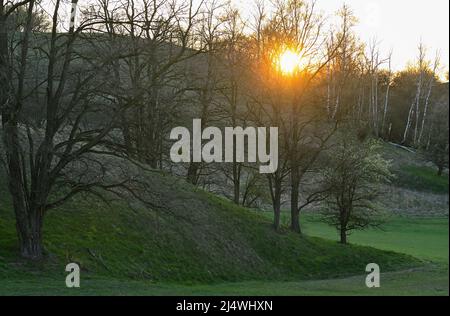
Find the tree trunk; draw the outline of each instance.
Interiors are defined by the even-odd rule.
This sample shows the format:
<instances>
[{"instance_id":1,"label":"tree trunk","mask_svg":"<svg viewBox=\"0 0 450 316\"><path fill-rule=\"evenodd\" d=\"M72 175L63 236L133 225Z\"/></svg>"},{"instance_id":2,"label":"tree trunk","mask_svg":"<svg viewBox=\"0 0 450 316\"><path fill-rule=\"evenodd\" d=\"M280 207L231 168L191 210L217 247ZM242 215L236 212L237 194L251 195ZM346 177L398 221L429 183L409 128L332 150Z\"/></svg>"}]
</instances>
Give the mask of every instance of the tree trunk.
<instances>
[{"instance_id":1,"label":"tree trunk","mask_svg":"<svg viewBox=\"0 0 450 316\"><path fill-rule=\"evenodd\" d=\"M234 186L233 200L236 205L240 205L240 165L236 162L234 162L233 165L233 188Z\"/></svg>"},{"instance_id":2,"label":"tree trunk","mask_svg":"<svg viewBox=\"0 0 450 316\"><path fill-rule=\"evenodd\" d=\"M433 72L433 76L430 80L429 86L425 101L424 107L424 111L422 119L420 131L418 141L418 145L421 146L422 144L422 139L425 127L425 123L427 119L427 115L429 106L429 103L432 91L433 86L433 82L436 66Z\"/></svg>"},{"instance_id":3,"label":"tree trunk","mask_svg":"<svg viewBox=\"0 0 450 316\"><path fill-rule=\"evenodd\" d=\"M240 188L239 181L237 180L235 180L234 185L234 199L233 199L235 204L238 205L240 204Z\"/></svg>"},{"instance_id":4,"label":"tree trunk","mask_svg":"<svg viewBox=\"0 0 450 316\"><path fill-rule=\"evenodd\" d=\"M198 171L200 167L200 163L195 162L191 162L188 169L187 176L187 181L192 184L195 185L199 184L198 183Z\"/></svg>"},{"instance_id":5,"label":"tree trunk","mask_svg":"<svg viewBox=\"0 0 450 316\"><path fill-rule=\"evenodd\" d=\"M42 258L42 235L43 211L38 208L27 208L26 197L24 190L24 184L22 178L22 174L21 161L19 151L19 143L17 126L17 122L6 120L3 124L4 128L4 141L7 157L9 176L9 180L8 187L12 197L16 220L16 225L20 246L20 252L21 256L28 259L37 260Z\"/></svg>"},{"instance_id":6,"label":"tree trunk","mask_svg":"<svg viewBox=\"0 0 450 316\"><path fill-rule=\"evenodd\" d=\"M280 226L281 214L281 206L282 184L282 178L278 177L279 173L275 173L274 176L270 175L269 177L268 175L268 181L274 216L273 226L276 231L279 230Z\"/></svg>"},{"instance_id":7,"label":"tree trunk","mask_svg":"<svg viewBox=\"0 0 450 316\"><path fill-rule=\"evenodd\" d=\"M384 106L382 123L381 130L381 135L384 137L386 137L385 128L386 118L388 110L389 102L390 83L388 83L388 85L386 89L385 102ZM390 78L389 79L390 81Z\"/></svg>"},{"instance_id":8,"label":"tree trunk","mask_svg":"<svg viewBox=\"0 0 450 316\"><path fill-rule=\"evenodd\" d=\"M383 115L383 117L381 131L383 137L386 137L385 128L386 118L388 110L389 101L389 97L391 82L391 69L392 51L389 56L388 62L389 66L388 75L387 81L388 80L386 89L385 100Z\"/></svg>"},{"instance_id":9,"label":"tree trunk","mask_svg":"<svg viewBox=\"0 0 450 316\"><path fill-rule=\"evenodd\" d=\"M20 152L18 124L17 122L8 111L4 111L2 119L3 131L3 141L7 158L8 178L8 188L12 198L16 221L16 225L20 246L20 253L22 257L35 260L42 258L42 234L43 212L41 209L28 207L26 202L28 198L25 193L26 187L22 177L23 173L21 163L22 161ZM32 200L29 204L33 205Z\"/></svg>"},{"instance_id":10,"label":"tree trunk","mask_svg":"<svg viewBox=\"0 0 450 316\"><path fill-rule=\"evenodd\" d=\"M125 150L126 150L126 154L133 158L136 158L134 152L130 127L126 118L126 114L122 112L121 125L121 129L124 142Z\"/></svg>"},{"instance_id":11,"label":"tree trunk","mask_svg":"<svg viewBox=\"0 0 450 316\"><path fill-rule=\"evenodd\" d=\"M20 245L20 253L23 258L34 260L38 260L42 258L43 254L42 233L43 217L41 212L37 210L33 211L30 210L31 215L26 226L22 222L20 226L18 221L17 228Z\"/></svg>"},{"instance_id":12,"label":"tree trunk","mask_svg":"<svg viewBox=\"0 0 450 316\"><path fill-rule=\"evenodd\" d=\"M414 110L415 100L411 105L409 110L408 112L407 123L406 121L405 129L403 135L403 139L401 143L403 145L407 142L409 129L410 129L412 118L413 112L414 114Z\"/></svg>"},{"instance_id":13,"label":"tree trunk","mask_svg":"<svg viewBox=\"0 0 450 316\"><path fill-rule=\"evenodd\" d=\"M437 174L439 177L442 176L443 172L443 168L444 170L443 166L438 166L438 170Z\"/></svg>"},{"instance_id":14,"label":"tree trunk","mask_svg":"<svg viewBox=\"0 0 450 316\"><path fill-rule=\"evenodd\" d=\"M293 210L292 208L291 213L291 227L290 227L292 231L300 234L302 233L301 230L299 218L299 213L297 210Z\"/></svg>"},{"instance_id":15,"label":"tree trunk","mask_svg":"<svg viewBox=\"0 0 450 316\"><path fill-rule=\"evenodd\" d=\"M277 232L280 228L281 214L281 209L280 202L279 200L275 202L273 206L274 216L274 228Z\"/></svg>"},{"instance_id":16,"label":"tree trunk","mask_svg":"<svg viewBox=\"0 0 450 316\"><path fill-rule=\"evenodd\" d=\"M423 73L422 64L420 63L420 72L418 80L417 85L416 95L414 101L411 106L409 110L406 126L404 132L402 144L405 144L407 140L409 130L410 130L412 123L412 116L415 112L416 117L415 128L413 142L414 146L416 143L417 131L419 115L419 108L422 85L422 81Z\"/></svg>"},{"instance_id":17,"label":"tree trunk","mask_svg":"<svg viewBox=\"0 0 450 316\"><path fill-rule=\"evenodd\" d=\"M30 213L26 206L27 197L25 191L26 186L23 179L22 158L20 150L20 145L18 123L18 104L13 102L10 97L14 92L10 90L11 71L8 59L8 36L6 28L5 3L1 0L0 3L0 106L1 112L0 112L3 135L3 141L6 159L6 167L8 171L8 188L12 198L15 214L17 231L20 244L20 253L25 258L34 259L38 259L42 257L42 215L35 216L40 213Z\"/></svg>"},{"instance_id":18,"label":"tree trunk","mask_svg":"<svg viewBox=\"0 0 450 316\"><path fill-rule=\"evenodd\" d=\"M347 244L347 234L345 228L341 228L340 231L340 243L343 244Z\"/></svg>"},{"instance_id":19,"label":"tree trunk","mask_svg":"<svg viewBox=\"0 0 450 316\"><path fill-rule=\"evenodd\" d=\"M299 197L299 172L298 167L293 167L291 173L291 225L290 227L292 231L299 233L301 233L300 223L299 222L299 213L298 209Z\"/></svg>"}]
</instances>

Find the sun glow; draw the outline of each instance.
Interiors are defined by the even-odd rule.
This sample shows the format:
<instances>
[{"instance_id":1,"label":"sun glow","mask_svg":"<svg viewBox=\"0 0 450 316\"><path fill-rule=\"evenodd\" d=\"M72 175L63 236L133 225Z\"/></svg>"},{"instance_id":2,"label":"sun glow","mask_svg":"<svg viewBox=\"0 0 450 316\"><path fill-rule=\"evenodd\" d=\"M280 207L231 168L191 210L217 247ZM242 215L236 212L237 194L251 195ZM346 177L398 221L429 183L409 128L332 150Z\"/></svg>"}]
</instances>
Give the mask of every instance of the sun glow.
<instances>
[{"instance_id":1,"label":"sun glow","mask_svg":"<svg viewBox=\"0 0 450 316\"><path fill-rule=\"evenodd\" d=\"M300 70L301 66L301 58L300 54L293 50L289 49L282 51L281 53L278 57L276 62L279 69L282 74L286 75L291 75Z\"/></svg>"}]
</instances>

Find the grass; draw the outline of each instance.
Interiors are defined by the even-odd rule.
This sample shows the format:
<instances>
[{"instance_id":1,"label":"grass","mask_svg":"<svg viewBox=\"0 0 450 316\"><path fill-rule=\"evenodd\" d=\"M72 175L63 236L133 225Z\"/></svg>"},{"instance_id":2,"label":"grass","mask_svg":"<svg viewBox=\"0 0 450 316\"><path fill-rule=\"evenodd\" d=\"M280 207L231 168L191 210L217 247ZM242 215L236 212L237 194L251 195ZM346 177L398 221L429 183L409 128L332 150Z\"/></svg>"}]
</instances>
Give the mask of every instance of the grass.
<instances>
[{"instance_id":1,"label":"grass","mask_svg":"<svg viewBox=\"0 0 450 316\"><path fill-rule=\"evenodd\" d=\"M361 231L350 236L350 241L354 243L374 246L378 248L403 252L413 255L426 261L434 261L421 267L394 272L386 272L382 264L381 289L367 289L364 285L364 275L316 280L263 281L259 280L240 282L224 282L209 284L176 284L172 282L153 282L146 280L119 279L87 273L83 273L81 289L66 289L63 283L64 277L63 273L45 275L41 274L10 277L2 279L0 294L16 295L14 294L29 295L43 294L48 295L206 295L361 295L448 295L448 218L419 219L415 218L394 217L383 227L383 231L375 230ZM307 214L302 217L303 229L309 234L337 240L337 234L332 228L317 221L315 216ZM270 213L264 213L265 216L270 217Z\"/></svg>"},{"instance_id":2,"label":"grass","mask_svg":"<svg viewBox=\"0 0 450 316\"><path fill-rule=\"evenodd\" d=\"M416 190L441 194L445 194L449 192L449 180L448 175L445 174L441 176L438 176L436 170L432 168L425 166L416 166L408 165L400 168L396 181L397 185Z\"/></svg>"},{"instance_id":3,"label":"grass","mask_svg":"<svg viewBox=\"0 0 450 316\"><path fill-rule=\"evenodd\" d=\"M448 295L448 218L410 218L397 216L390 218L381 230L368 230L352 234L349 239L352 245L345 246L337 243L337 234L334 229L322 223L312 214L303 214L301 220L306 237L301 237L286 230L278 234L271 229L271 213L250 211L236 206L229 201L193 188L169 176L154 175L152 179L152 191L165 209L159 212L137 207L131 209L123 203L114 203L109 207L95 200L79 197L62 208L48 214L45 220L45 246L48 251L46 259L36 265L17 259L17 241L11 204L0 176L0 295L241 295ZM445 186L427 169L420 174L421 167L403 167L395 172L408 172L408 183L418 176L416 188L420 190L434 189L442 193ZM65 276L64 267L68 262L78 262L82 268L81 289L67 289L64 285ZM382 269L381 289L367 289L364 284L365 265L370 262L377 262ZM288 222L287 214L283 214L283 221Z\"/></svg>"},{"instance_id":4,"label":"grass","mask_svg":"<svg viewBox=\"0 0 450 316\"><path fill-rule=\"evenodd\" d=\"M400 251L434 263L428 263L419 267L395 272L387 272L382 263L382 287L378 289L367 289L364 285L363 265L359 269L360 273L356 276L320 277L316 280L304 280L292 278L288 280L251 280L236 282L223 282L183 284L171 281L156 282L143 279L119 278L87 271L82 272L82 283L80 289L68 289L64 287L64 273L52 271L30 273L4 276L0 286L0 295L28 294L63 295L448 295L448 218L415 219L396 217L386 224L383 231L364 231L351 235L350 242L372 245L381 249ZM304 229L308 234L336 240L337 234L332 228L317 222L317 217L305 214L302 219ZM270 213L264 213L265 217L270 217ZM329 242L336 245L334 241Z\"/></svg>"},{"instance_id":5,"label":"grass","mask_svg":"<svg viewBox=\"0 0 450 316\"><path fill-rule=\"evenodd\" d=\"M45 221L45 246L49 253L44 262L34 265L18 259L13 215L8 201L3 200L0 205L0 291L3 295L18 292L40 294L65 293L61 286L65 278L64 266L70 262L78 262L82 268L83 280L92 283L93 293L106 294L113 290L115 294L137 293L151 284L157 288L159 283L180 285L181 289L186 289L189 285L199 289L201 284L217 284L231 282L277 282L336 278L360 274L368 262L378 262L389 271L418 266L422 263L411 256L354 245L344 246L333 241L315 237L301 237L287 231L281 234L274 232L266 216L235 206L230 202L202 191L196 191L184 185L180 187L170 178L155 178L156 186L163 190L170 182L171 199L165 202L171 213L162 213L141 209L131 209L120 203L108 207L94 200L82 198L72 201L63 208L48 214ZM129 284L135 284L143 281L142 286L126 293ZM116 289L113 284L122 284L125 290ZM101 284L112 283L106 289L96 283Z\"/></svg>"},{"instance_id":6,"label":"grass","mask_svg":"<svg viewBox=\"0 0 450 316\"><path fill-rule=\"evenodd\" d=\"M176 295L180 296L199 295L254 296L280 295L285 296L308 295L448 295L448 269L438 265L429 265L419 268L396 272L381 273L381 288L369 289L365 286L365 275L361 275L344 278L321 280L295 281L253 281L228 283L187 285L164 283L156 284L148 281L124 280L101 278L82 278L80 289L69 289L65 287L62 279L40 277L2 280L0 288L0 295L92 295Z\"/></svg>"},{"instance_id":7,"label":"grass","mask_svg":"<svg viewBox=\"0 0 450 316\"><path fill-rule=\"evenodd\" d=\"M22 278L27 275L44 277L61 276L67 263L78 262L86 276L95 277L195 284L261 280L272 281L306 280L342 277L361 273L368 262L377 261L390 271L419 265L420 261L408 255L353 245L345 246L329 240L315 237L302 237L288 231L280 234L273 231L270 220L263 216L237 206L226 200L193 188L168 176L153 175L154 191L167 209L159 212L137 207L132 209L123 203L114 203L109 207L101 202L83 197L79 197L60 209L49 213L45 218L44 235L48 256L43 264L36 267L17 259L17 241L12 211L8 200L0 201L0 279Z\"/></svg>"},{"instance_id":8,"label":"grass","mask_svg":"<svg viewBox=\"0 0 450 316\"><path fill-rule=\"evenodd\" d=\"M401 266L407 267L419 263L409 256L386 252L367 247L345 246L319 238L301 237L288 232L281 234L273 232L268 221L262 216L235 207L223 201L225 208L215 210L217 218L211 219L209 223L192 224L173 219L161 219L159 231L155 231L154 214L146 212L135 214L120 208L102 209L99 204L94 207L98 212L88 210L80 200L75 208L68 208L49 215L46 222L45 237L45 245L50 254L43 272L40 266L36 271L23 263L15 261L17 244L12 221L2 221L0 228L1 239L0 245L2 261L0 267L0 275L40 274L44 276L58 271L64 271L63 266L69 262L78 262L86 273L99 276L150 280L155 281L193 283L251 280L263 279L268 280L280 280L324 278L355 274L362 270L365 262L376 260L385 264L388 269L393 270ZM218 221L221 229L217 228L213 220ZM225 216L232 218L225 222Z\"/></svg>"},{"instance_id":9,"label":"grass","mask_svg":"<svg viewBox=\"0 0 450 316\"><path fill-rule=\"evenodd\" d=\"M349 237L349 241L354 244L370 246L381 249L409 254L415 257L430 261L448 262L449 256L449 223L448 218L414 218L394 216L379 228L375 228L363 231L354 231ZM323 238L334 240L338 240L338 235L335 229L319 221L318 217L311 214L305 214L303 217L303 228L306 234Z\"/></svg>"},{"instance_id":10,"label":"grass","mask_svg":"<svg viewBox=\"0 0 450 316\"><path fill-rule=\"evenodd\" d=\"M419 153L412 153L384 142L382 149L382 154L384 158L390 160L392 163L392 170L396 176L394 183L394 185L414 190L439 194L448 194L449 190L449 181L448 172L446 172L441 176L437 176L437 168L428 166L423 160L423 156Z\"/></svg>"}]
</instances>

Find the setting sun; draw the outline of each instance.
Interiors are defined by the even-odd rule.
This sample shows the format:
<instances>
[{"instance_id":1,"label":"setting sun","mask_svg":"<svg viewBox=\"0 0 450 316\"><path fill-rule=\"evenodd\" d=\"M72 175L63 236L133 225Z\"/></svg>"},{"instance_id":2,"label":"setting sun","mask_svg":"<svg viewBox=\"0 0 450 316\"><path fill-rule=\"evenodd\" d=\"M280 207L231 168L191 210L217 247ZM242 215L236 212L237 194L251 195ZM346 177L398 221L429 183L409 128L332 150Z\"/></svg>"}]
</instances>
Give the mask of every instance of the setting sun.
<instances>
[{"instance_id":1,"label":"setting sun","mask_svg":"<svg viewBox=\"0 0 450 316\"><path fill-rule=\"evenodd\" d=\"M299 70L301 65L301 55L296 52L290 49L283 51L279 56L277 61L279 69L283 74L290 75Z\"/></svg>"}]
</instances>

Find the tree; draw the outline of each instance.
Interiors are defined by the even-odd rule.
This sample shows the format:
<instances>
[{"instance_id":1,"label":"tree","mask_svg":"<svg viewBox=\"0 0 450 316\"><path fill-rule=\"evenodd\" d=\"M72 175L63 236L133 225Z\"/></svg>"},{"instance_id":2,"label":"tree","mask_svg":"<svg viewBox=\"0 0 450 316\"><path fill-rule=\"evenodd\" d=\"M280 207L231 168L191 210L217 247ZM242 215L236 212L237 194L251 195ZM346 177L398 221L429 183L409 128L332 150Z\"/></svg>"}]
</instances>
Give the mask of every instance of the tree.
<instances>
[{"instance_id":1,"label":"tree","mask_svg":"<svg viewBox=\"0 0 450 316\"><path fill-rule=\"evenodd\" d=\"M247 56L245 49L244 24L238 10L230 6L227 11L226 22L224 25L224 44L222 56L222 60L225 73L224 78L225 83L222 89L222 95L224 98L224 112L225 119L229 122L228 126L235 127L245 125L245 115L243 112L245 108L245 102L242 91L245 80L245 60ZM236 158L237 153L236 146L236 141L233 142L234 150L234 155L233 160L230 164L230 169L224 168L224 175L229 178L233 185L233 200L235 204L241 204L241 195L242 177L245 172L243 163L238 162Z\"/></svg>"},{"instance_id":2,"label":"tree","mask_svg":"<svg viewBox=\"0 0 450 316\"><path fill-rule=\"evenodd\" d=\"M413 123L415 121L415 125L412 143L415 147L417 141L420 113L420 102L424 87L424 82L427 69L426 53L426 49L422 43L419 43L418 50L419 52L417 60L417 68L418 76L416 86L416 91L414 99L410 106L404 131L403 136L402 144L405 144L407 142L409 133Z\"/></svg>"},{"instance_id":3,"label":"tree","mask_svg":"<svg viewBox=\"0 0 450 316\"><path fill-rule=\"evenodd\" d=\"M346 130L341 130L337 137L335 146L329 153L329 159L328 166L322 171L326 207L322 213L324 221L338 230L340 235L340 242L346 245L349 232L355 229L362 229L380 224L377 209L373 202L379 194L379 185L389 180L392 176L389 170L390 163L382 158L377 152L379 148L377 141L358 138L350 126L345 126Z\"/></svg>"},{"instance_id":4,"label":"tree","mask_svg":"<svg viewBox=\"0 0 450 316\"><path fill-rule=\"evenodd\" d=\"M153 168L163 168L164 140L176 118L176 113L181 112L180 107L184 105L184 94L189 88L185 79L185 62L193 58L202 52L202 41L196 39L195 28L199 21L203 0L194 6L194 0L159 0L155 1L145 0L98 0L87 9L85 14L99 22L95 31L99 33L106 33L109 40L104 42L103 52L108 53L121 50L123 56L119 59L115 58L110 59L109 66L114 75L109 81L109 94L121 103L131 105L121 118L121 128L129 156L149 165Z\"/></svg>"},{"instance_id":5,"label":"tree","mask_svg":"<svg viewBox=\"0 0 450 316\"><path fill-rule=\"evenodd\" d=\"M283 194L290 192L291 216L290 230L300 233L300 212L305 206L301 200L312 202L316 200L315 195L302 198L300 187L303 178L311 169L336 128L338 119L331 122L318 101L322 97L318 93L322 71L336 55L347 37L348 29L352 23L348 16L349 12L345 13L343 18L345 26L334 37L334 41L329 41L328 33L324 32L324 18L316 12L314 3L300 0L274 1L275 11L267 18L261 5L256 4L257 12L253 26L256 32L253 56L253 78L249 92L250 115L252 120L262 126L279 126L279 167L275 173L268 175L268 184L274 212L274 227L278 230L280 222L281 201ZM284 75L277 67L277 58L287 50L297 53L302 65L292 73ZM347 53L348 49L340 49Z\"/></svg>"},{"instance_id":6,"label":"tree","mask_svg":"<svg viewBox=\"0 0 450 316\"><path fill-rule=\"evenodd\" d=\"M439 67L440 59L439 55L437 52L435 58L433 65L433 68L429 76L429 78L427 90L424 103L424 106L420 131L417 142L418 146L422 146L422 139L425 129L425 125L427 122L427 113L428 113L431 101L431 98L433 87L436 83L437 79L436 78L436 73Z\"/></svg>"},{"instance_id":7,"label":"tree","mask_svg":"<svg viewBox=\"0 0 450 316\"><path fill-rule=\"evenodd\" d=\"M49 39L49 45L42 44L36 50L31 48L36 44L31 37L36 1L16 2L6 10L3 0L0 3L0 21L5 24L16 10L23 9L27 11L26 24L19 41L11 31L1 32L0 45L0 67L2 75L0 79L0 110L2 117L2 132L4 155L9 191L12 197L16 219L21 255L26 258L39 259L43 255L42 236L43 218L47 211L60 205L78 193L102 188L101 177L88 180L80 174L74 174L72 169L75 164L92 164L95 159L91 155L97 150L102 151L96 146L108 144L107 138L114 126L114 119L94 128L89 128L85 125L87 117L98 110L98 103L88 101L95 97L102 98L93 91L98 88L93 81L96 72L100 72L101 62L93 68L86 68L83 72L75 67L73 61L81 56L75 53L74 46L83 28L89 26L89 22L70 34L57 34L61 1L55 2L52 18L52 29ZM42 128L38 126L26 115L27 103L32 103L36 97L45 114ZM30 64L36 63L35 50L45 51L44 64L47 68L43 76L38 72L38 86L29 77L29 73L35 69ZM112 105L109 112L114 114L119 110ZM19 43L13 47L9 47L8 40ZM15 59L16 54L21 57Z\"/></svg>"},{"instance_id":8,"label":"tree","mask_svg":"<svg viewBox=\"0 0 450 316\"><path fill-rule=\"evenodd\" d=\"M192 61L194 65L193 70L189 72L184 80L191 83L189 87L194 93L193 97L191 98L194 108L198 108L196 116L201 119L202 130L216 118L217 114L217 102L222 80L222 71L219 66L220 57L219 53L224 44L221 36L223 32L222 27L226 21L226 17L222 18L224 6L218 0L213 0L205 4L205 11L201 13L202 18L197 31L204 52L198 56L198 62ZM199 185L201 173L204 172L205 167L204 163L191 161L189 164L186 177L187 181L195 185Z\"/></svg>"},{"instance_id":9,"label":"tree","mask_svg":"<svg viewBox=\"0 0 450 316\"><path fill-rule=\"evenodd\" d=\"M392 77L392 69L391 65L392 61L392 49L391 51L388 58L388 69L386 75L386 88L384 104L382 120L381 126L381 130L380 131L382 136L387 137L385 136L389 137L389 133L388 132L386 136L386 132L385 127L387 115L389 110L389 94L391 85Z\"/></svg>"},{"instance_id":10,"label":"tree","mask_svg":"<svg viewBox=\"0 0 450 316\"><path fill-rule=\"evenodd\" d=\"M22 32L26 29L27 25L28 15L27 9L23 6L18 6L15 10L11 11L8 17L8 27L10 31L15 31ZM32 15L30 23L30 27L32 31L39 32L46 32L50 31L51 27L51 23L47 16L42 9L38 9L35 5ZM11 6L5 5L6 10L11 9Z\"/></svg>"},{"instance_id":11,"label":"tree","mask_svg":"<svg viewBox=\"0 0 450 316\"><path fill-rule=\"evenodd\" d=\"M446 92L441 97L434 107L433 107L430 120L431 127L429 133L428 144L423 150L426 158L435 164L437 168L437 173L440 177L443 173L444 168L448 168L449 162L449 103L448 82L445 86Z\"/></svg>"},{"instance_id":12,"label":"tree","mask_svg":"<svg viewBox=\"0 0 450 316\"><path fill-rule=\"evenodd\" d=\"M339 37L329 55L324 50L327 37L323 35L324 18L316 12L314 3L298 0L286 1L288 2L277 1L275 11L267 27L266 34L267 41L271 41L273 53L278 54L286 47L297 52L302 58L302 67L292 75L285 76L283 85L288 90L283 98L286 102L284 106L285 110L281 118L286 129L286 158L290 173L291 230L301 234L299 219L300 213L299 203L300 185L302 178L315 161L334 129L326 125L327 118L314 110L311 100L312 88L316 77L332 58L345 37L345 32ZM282 179L284 172L278 177Z\"/></svg>"},{"instance_id":13,"label":"tree","mask_svg":"<svg viewBox=\"0 0 450 316\"><path fill-rule=\"evenodd\" d=\"M123 101L111 94L111 79L114 75L115 60L123 60L130 56L129 52L114 50L105 55L102 46L107 38L95 31L106 22L92 11L67 33L59 33L60 18L63 4L62 0L56 0L52 7L51 34L36 34L33 30L36 1L14 1L7 8L4 0L0 0L0 104L2 144L2 153L15 214L21 254L24 258L39 259L43 257L43 227L44 217L49 210L61 206L77 194L88 193L105 200L110 192L118 196L130 195L149 205L158 206L144 198L137 190L145 191L145 187L136 188L144 183L117 161L129 160L132 166L140 166L128 154L124 140L117 131L122 125L121 119L133 104L133 99ZM175 28L171 36L178 35L180 43L186 43L195 11L189 2L182 5L178 16L174 18ZM19 35L5 27L12 15L20 8L27 12L26 23ZM32 103L41 109L42 117L39 121L27 115ZM173 64L169 61L155 72L159 74ZM110 18L107 25L123 24L119 19ZM188 27L181 31L181 25Z\"/></svg>"}]
</instances>

